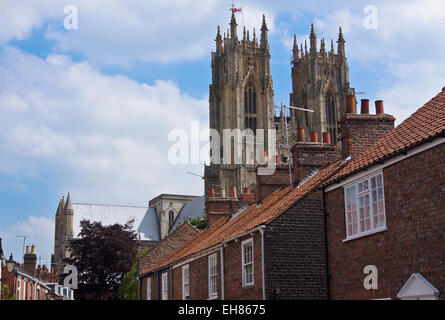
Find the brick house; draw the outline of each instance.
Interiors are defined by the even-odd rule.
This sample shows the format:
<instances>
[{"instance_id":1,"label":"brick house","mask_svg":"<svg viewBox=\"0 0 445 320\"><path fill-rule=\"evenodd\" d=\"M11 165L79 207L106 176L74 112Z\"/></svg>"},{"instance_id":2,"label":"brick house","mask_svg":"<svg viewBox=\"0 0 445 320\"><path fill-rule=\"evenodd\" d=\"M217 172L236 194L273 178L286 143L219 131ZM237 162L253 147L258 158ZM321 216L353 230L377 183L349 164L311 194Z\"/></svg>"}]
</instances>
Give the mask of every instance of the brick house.
<instances>
[{"instance_id":1,"label":"brick house","mask_svg":"<svg viewBox=\"0 0 445 320\"><path fill-rule=\"evenodd\" d=\"M383 101L376 101L376 115L369 114L369 100L362 100L362 114L356 114L355 97L348 96L345 116L340 120L342 152L330 144L329 134L323 134L323 143L319 143L316 133L311 133L311 142L299 141L292 148L293 170L293 185L289 185L283 166L274 176L257 178L261 198L255 201L247 192L237 198L235 189L229 198L216 196L211 189L206 204L209 227L183 246L158 263L145 270L144 279L150 278L150 299L336 299L443 298L445 273L444 268L444 171L445 90L394 129L394 116L383 113ZM378 290L364 289L364 268L370 265L378 269ZM284 185L271 193L270 185Z\"/></svg>"},{"instance_id":2,"label":"brick house","mask_svg":"<svg viewBox=\"0 0 445 320\"><path fill-rule=\"evenodd\" d=\"M41 269L40 264L36 269L36 264L37 258L34 245L30 247L27 245L23 265L15 263L12 272L8 272L7 267L3 265L2 268L2 284L7 286L8 289L2 299L6 300L12 297L18 300L54 300L59 298L57 294L52 289L49 283L58 281L58 275L49 270L44 265ZM10 259L12 261L12 254Z\"/></svg>"},{"instance_id":3,"label":"brick house","mask_svg":"<svg viewBox=\"0 0 445 320\"><path fill-rule=\"evenodd\" d=\"M206 205L209 227L181 248L173 252L165 259L147 269L140 276L142 288L141 299L191 299L195 300L218 299L327 299L326 241L324 227L325 223L322 197L321 184L343 167L349 160L339 160L309 175L303 182L279 188L261 201L253 201L253 194L243 192L238 199L234 188L230 198L216 198L211 190ZM307 147L320 151L324 150L323 144L316 142L309 142ZM298 147L295 151L294 158L298 158ZM150 284L148 295L145 283Z\"/></svg>"},{"instance_id":4,"label":"brick house","mask_svg":"<svg viewBox=\"0 0 445 320\"><path fill-rule=\"evenodd\" d=\"M327 222L330 299L444 299L445 295L445 120L445 89L392 131L392 117L384 114L382 102L377 104L378 115L348 113L342 120L343 154L352 154L352 160L324 185ZM377 273L377 288L367 290L364 286L364 268L369 265L375 266ZM373 145L364 150L366 145Z\"/></svg>"}]
</instances>

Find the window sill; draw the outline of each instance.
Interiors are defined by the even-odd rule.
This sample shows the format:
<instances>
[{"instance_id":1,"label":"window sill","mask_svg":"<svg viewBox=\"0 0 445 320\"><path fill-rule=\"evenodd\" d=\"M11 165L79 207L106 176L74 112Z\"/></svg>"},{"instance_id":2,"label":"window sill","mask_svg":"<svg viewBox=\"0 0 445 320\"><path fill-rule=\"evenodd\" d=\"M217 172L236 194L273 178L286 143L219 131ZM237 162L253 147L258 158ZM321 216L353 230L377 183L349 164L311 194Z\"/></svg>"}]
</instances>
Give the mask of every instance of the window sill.
<instances>
[{"instance_id":1,"label":"window sill","mask_svg":"<svg viewBox=\"0 0 445 320\"><path fill-rule=\"evenodd\" d=\"M389 229L385 226L372 230L369 230L369 231L354 235L347 238L341 241L346 242L353 240L363 237L378 233L388 230Z\"/></svg>"},{"instance_id":2,"label":"window sill","mask_svg":"<svg viewBox=\"0 0 445 320\"><path fill-rule=\"evenodd\" d=\"M242 286L242 290L248 290L254 288L254 284L253 283L251 284L247 284Z\"/></svg>"},{"instance_id":3,"label":"window sill","mask_svg":"<svg viewBox=\"0 0 445 320\"><path fill-rule=\"evenodd\" d=\"M217 294L216 296L209 297L207 300L217 300L218 298Z\"/></svg>"}]
</instances>

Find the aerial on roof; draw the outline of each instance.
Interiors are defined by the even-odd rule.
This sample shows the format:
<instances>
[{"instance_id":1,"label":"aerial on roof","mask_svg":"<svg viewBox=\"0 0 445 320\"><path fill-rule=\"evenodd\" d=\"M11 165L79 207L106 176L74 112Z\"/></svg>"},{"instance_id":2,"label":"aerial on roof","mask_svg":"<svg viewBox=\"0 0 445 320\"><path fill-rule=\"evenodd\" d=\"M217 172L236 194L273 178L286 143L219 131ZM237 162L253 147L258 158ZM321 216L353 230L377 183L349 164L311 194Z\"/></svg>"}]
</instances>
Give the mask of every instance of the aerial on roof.
<instances>
[{"instance_id":1,"label":"aerial on roof","mask_svg":"<svg viewBox=\"0 0 445 320\"><path fill-rule=\"evenodd\" d=\"M164 260L150 269L146 273L153 271L190 256L203 250L207 249L224 242L255 228L270 222L288 209L296 202L313 190L319 187L323 182L334 174L346 164L351 159L349 158L343 160L339 160L321 169L316 173L311 175L305 183L297 185L290 185L275 191L261 202L253 202L248 207L231 219L225 218L221 218L208 229L200 234L191 241Z\"/></svg>"},{"instance_id":2,"label":"aerial on roof","mask_svg":"<svg viewBox=\"0 0 445 320\"><path fill-rule=\"evenodd\" d=\"M381 138L373 145L358 156L350 161L346 166L325 183L326 185L331 184L338 180L370 166L402 153L406 152L410 149L439 136L445 136L445 87L442 91L414 113L397 127Z\"/></svg>"}]
</instances>

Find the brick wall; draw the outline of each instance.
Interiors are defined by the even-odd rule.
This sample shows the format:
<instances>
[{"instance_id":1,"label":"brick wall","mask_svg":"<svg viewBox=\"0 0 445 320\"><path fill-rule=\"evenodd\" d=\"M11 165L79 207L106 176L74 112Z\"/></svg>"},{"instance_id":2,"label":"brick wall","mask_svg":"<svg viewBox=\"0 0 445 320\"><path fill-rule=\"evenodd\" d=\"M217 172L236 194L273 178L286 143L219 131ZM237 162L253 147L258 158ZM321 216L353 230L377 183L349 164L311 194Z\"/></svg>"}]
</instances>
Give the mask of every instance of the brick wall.
<instances>
[{"instance_id":1,"label":"brick wall","mask_svg":"<svg viewBox=\"0 0 445 320\"><path fill-rule=\"evenodd\" d=\"M238 242L232 241L224 249L225 291L225 300L250 300L254 299L258 300L262 300L262 268L261 235L259 232L255 232L253 237L254 269L254 286L243 288L242 283L242 269L241 246L242 241L252 238L251 236L241 237Z\"/></svg>"},{"instance_id":2,"label":"brick wall","mask_svg":"<svg viewBox=\"0 0 445 320\"><path fill-rule=\"evenodd\" d=\"M172 253L174 251L180 248L193 239L199 232L199 231L187 222L176 229L173 233L168 236L150 251L139 259L139 275L143 275L150 267L155 265Z\"/></svg>"},{"instance_id":3,"label":"brick wall","mask_svg":"<svg viewBox=\"0 0 445 320\"><path fill-rule=\"evenodd\" d=\"M322 191L318 190L309 194L291 207L267 226L265 233L265 261L266 277L267 299L306 299L327 299L327 283L324 214L322 198ZM276 289L280 291L278 295Z\"/></svg>"},{"instance_id":4,"label":"brick wall","mask_svg":"<svg viewBox=\"0 0 445 320\"><path fill-rule=\"evenodd\" d=\"M343 118L339 122L342 145L342 152L344 157L349 155L356 156L376 142L384 135L393 129L395 119L392 115L384 114L373 115L367 114L345 114Z\"/></svg>"},{"instance_id":5,"label":"brick wall","mask_svg":"<svg viewBox=\"0 0 445 320\"><path fill-rule=\"evenodd\" d=\"M390 297L394 299L411 274L416 272L421 274L441 292L439 299L445 298L445 227L445 165L443 160L445 156L445 143L383 169L387 231L345 242L341 241L346 238L345 223L344 194L343 187L326 193L326 206L328 215L329 262L330 284L330 291L332 299L369 299ZM378 290L365 290L363 286L364 277L363 270L366 265L375 265L378 270Z\"/></svg>"},{"instance_id":6,"label":"brick wall","mask_svg":"<svg viewBox=\"0 0 445 320\"><path fill-rule=\"evenodd\" d=\"M241 194L240 199L234 198L209 198L206 202L206 214L208 227L212 225L222 217L229 217L248 205L250 201L245 201L243 195L246 194ZM248 200L253 200L252 198Z\"/></svg>"},{"instance_id":7,"label":"brick wall","mask_svg":"<svg viewBox=\"0 0 445 320\"><path fill-rule=\"evenodd\" d=\"M208 257L213 254L217 253L217 279L218 299L221 299L221 278L220 255L219 250L216 252L212 252L201 257L188 263L189 267L190 292L190 300L205 300L209 298L208 281ZM179 300L183 299L182 290L182 266L178 267L173 270L174 284L174 299Z\"/></svg>"},{"instance_id":8,"label":"brick wall","mask_svg":"<svg viewBox=\"0 0 445 320\"><path fill-rule=\"evenodd\" d=\"M290 184L289 172L289 168L288 164L277 164L276 169L273 175L257 175L257 200L262 200L276 190L282 187Z\"/></svg>"},{"instance_id":9,"label":"brick wall","mask_svg":"<svg viewBox=\"0 0 445 320\"><path fill-rule=\"evenodd\" d=\"M298 182L308 176L313 170L318 169L340 158L340 153L336 146L332 145L310 142L299 142L291 148L293 163L293 181Z\"/></svg>"}]
</instances>

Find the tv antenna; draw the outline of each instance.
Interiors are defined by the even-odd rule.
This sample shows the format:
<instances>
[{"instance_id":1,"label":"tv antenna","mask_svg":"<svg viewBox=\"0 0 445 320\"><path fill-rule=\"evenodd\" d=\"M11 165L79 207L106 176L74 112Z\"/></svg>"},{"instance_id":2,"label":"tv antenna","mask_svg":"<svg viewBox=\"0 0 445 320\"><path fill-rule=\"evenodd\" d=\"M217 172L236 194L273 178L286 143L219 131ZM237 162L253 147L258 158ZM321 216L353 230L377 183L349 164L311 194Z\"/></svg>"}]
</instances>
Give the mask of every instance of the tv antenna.
<instances>
[{"instance_id":1,"label":"tv antenna","mask_svg":"<svg viewBox=\"0 0 445 320\"><path fill-rule=\"evenodd\" d=\"M292 174L292 170L290 160L290 152L289 137L288 130L287 117L285 114L284 119L285 119L286 135L286 142L288 154L288 159L289 173L290 185L294 184L293 183ZM292 106L282 105L285 108L294 109L307 112L315 112L314 110L302 108ZM289 112L290 114L290 109Z\"/></svg>"},{"instance_id":2,"label":"tv antenna","mask_svg":"<svg viewBox=\"0 0 445 320\"><path fill-rule=\"evenodd\" d=\"M22 255L22 259L24 259L25 249L26 239L29 238L36 238L36 236L31 236L27 235L21 236L22 235L18 235L15 237L23 238L23 244Z\"/></svg>"}]
</instances>

